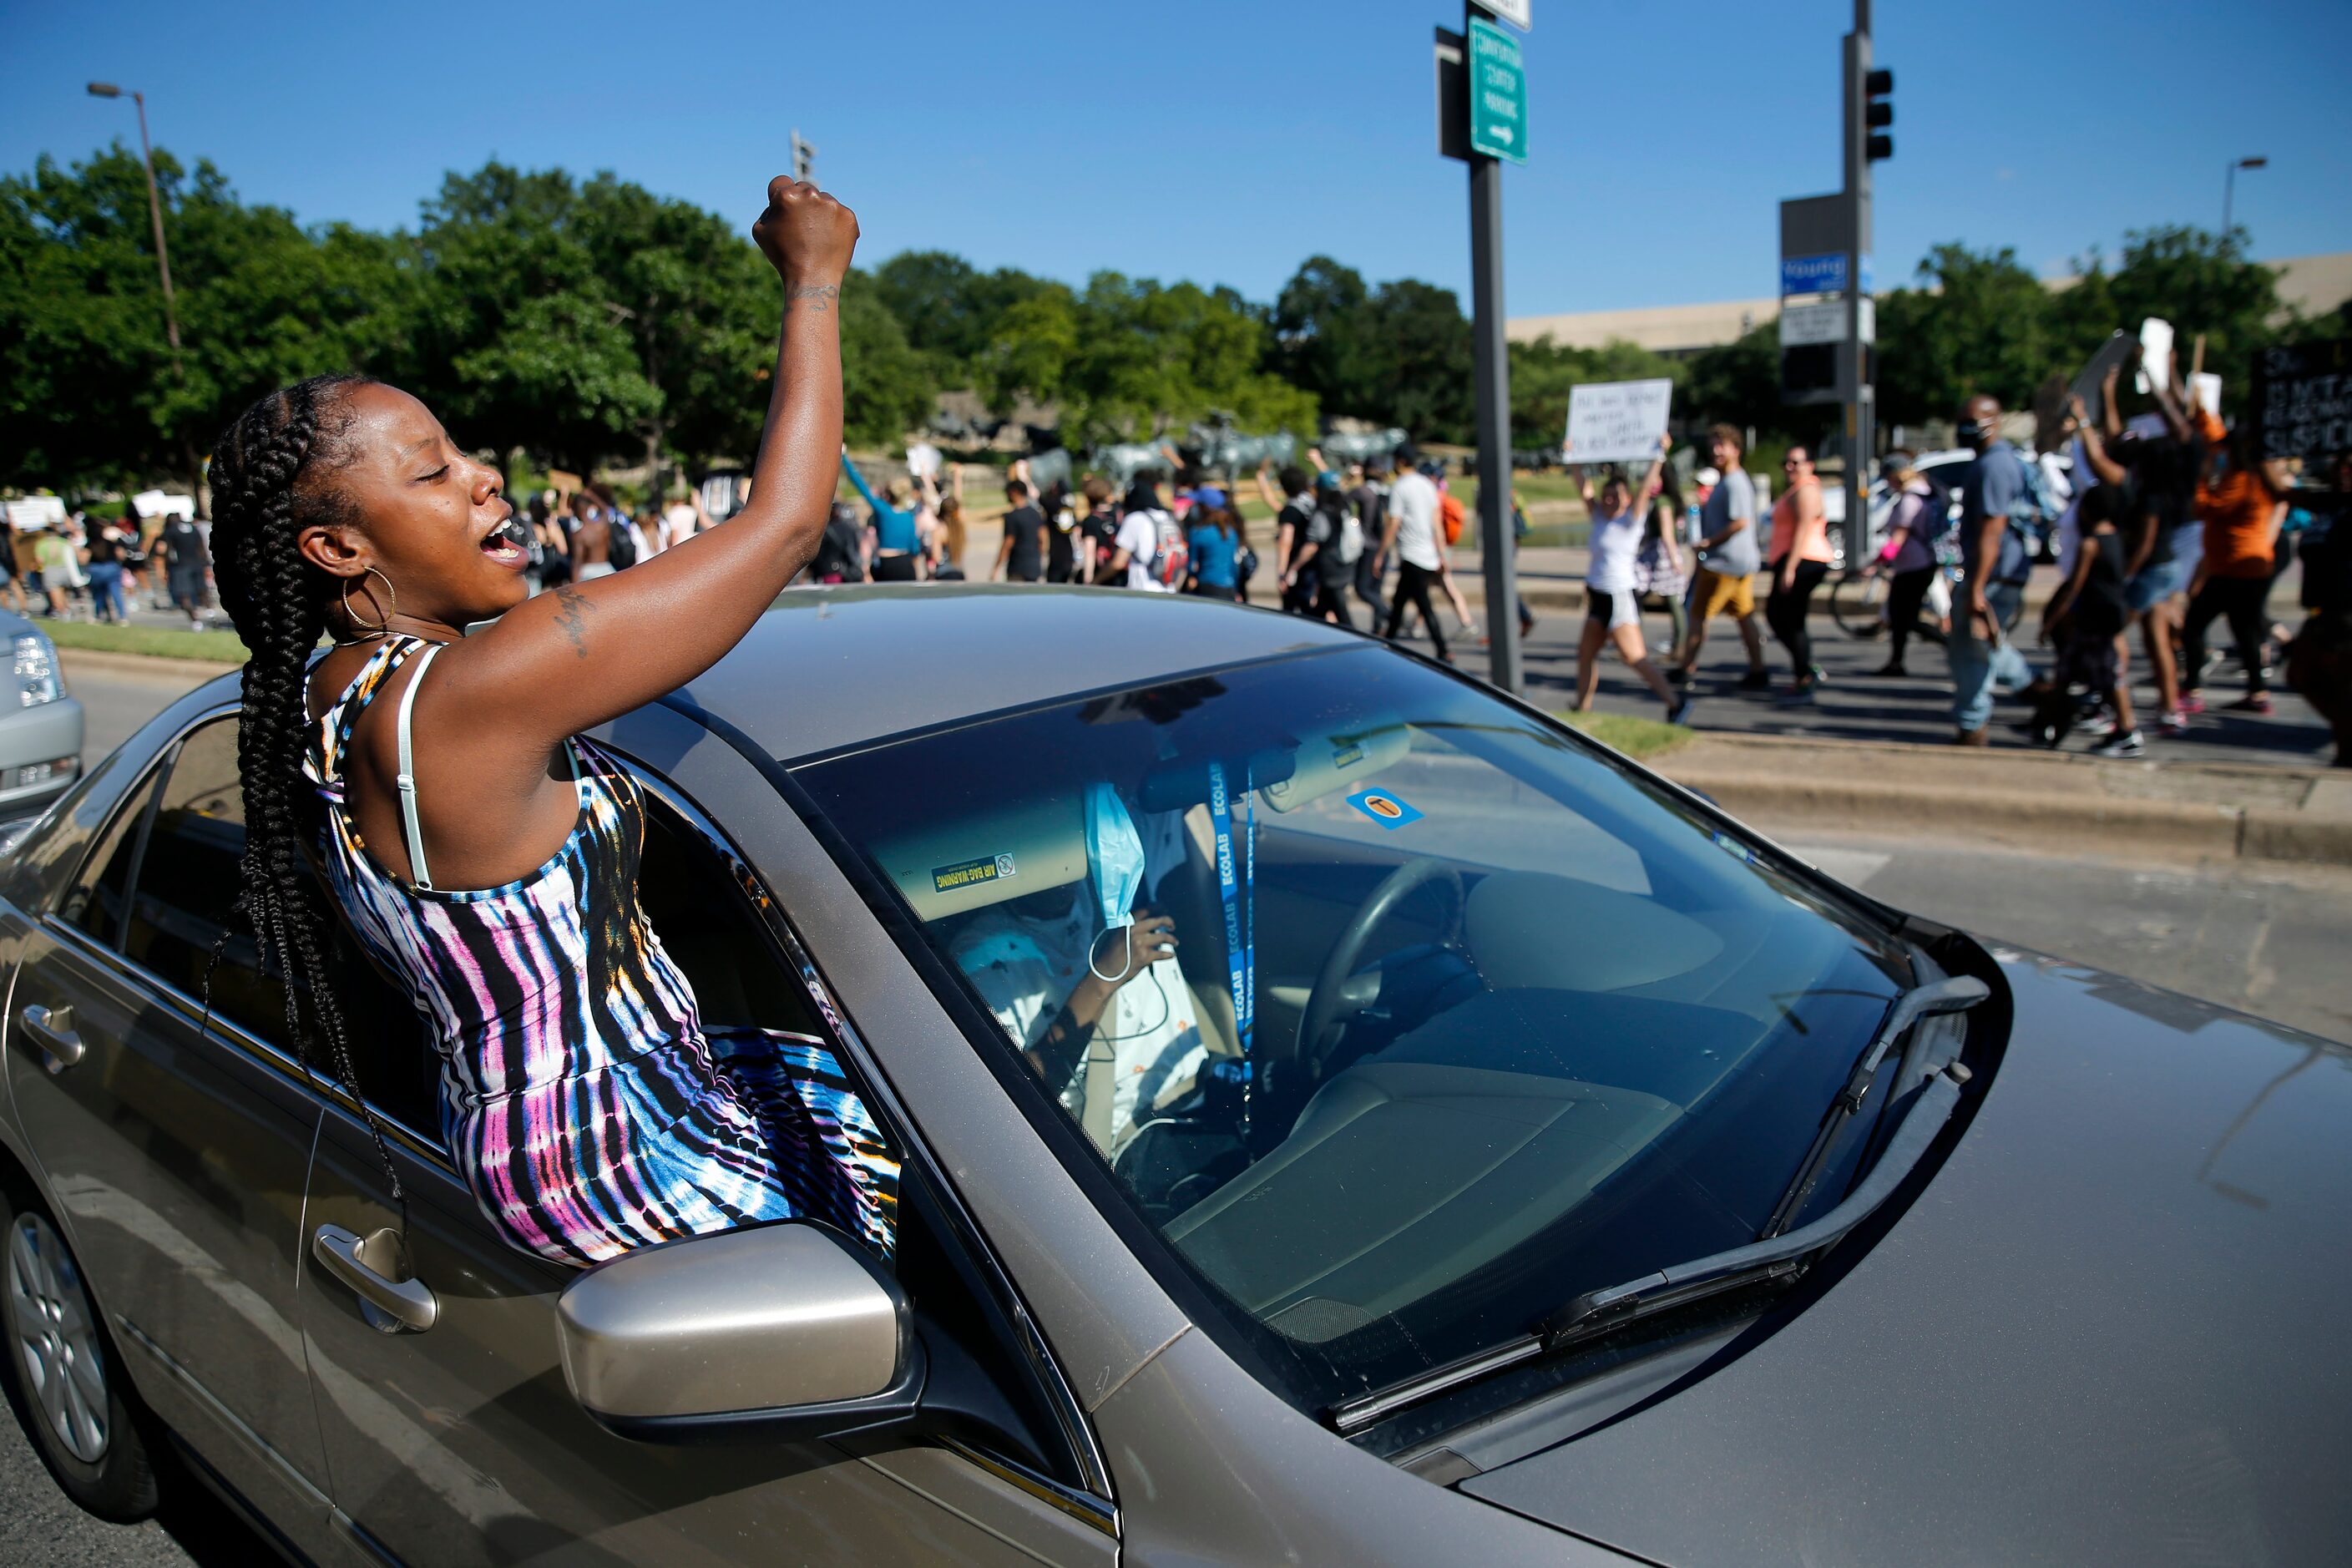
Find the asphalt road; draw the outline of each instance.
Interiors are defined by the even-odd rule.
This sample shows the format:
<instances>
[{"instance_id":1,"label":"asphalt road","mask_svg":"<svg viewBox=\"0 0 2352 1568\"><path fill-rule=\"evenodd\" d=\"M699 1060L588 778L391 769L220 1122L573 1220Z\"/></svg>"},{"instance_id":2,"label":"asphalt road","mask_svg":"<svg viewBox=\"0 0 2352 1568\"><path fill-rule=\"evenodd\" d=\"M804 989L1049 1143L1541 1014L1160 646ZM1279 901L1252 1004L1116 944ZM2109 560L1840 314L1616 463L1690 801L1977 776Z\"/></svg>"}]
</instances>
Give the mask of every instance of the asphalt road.
<instances>
[{"instance_id":1,"label":"asphalt road","mask_svg":"<svg viewBox=\"0 0 2352 1568\"><path fill-rule=\"evenodd\" d=\"M83 753L86 768L98 763L174 699L209 677L206 673L183 674L172 670L168 660L149 660L159 668L159 674L130 673L109 669L101 673L68 666L68 690L83 704L85 731Z\"/></svg>"},{"instance_id":2,"label":"asphalt road","mask_svg":"<svg viewBox=\"0 0 2352 1568\"><path fill-rule=\"evenodd\" d=\"M1884 641L1862 641L1844 635L1828 615L1815 614L1809 622L1815 660L1828 676L1812 708L1781 708L1772 693L1742 692L1736 685L1748 668L1736 626L1723 618L1710 625L1693 692L1697 700L1690 722L1697 729L1834 740L1948 743L1953 736L1948 668L1942 647L1915 640L1906 656L1907 678L1875 679L1889 652ZM2235 658L2226 658L2207 679L2205 697L2213 707L2179 737L2163 737L2155 727L2153 689L2143 681L2134 693L2150 760L2324 767L2333 754L2327 728L2307 704L2282 685L2273 690L2276 711L2268 717L2219 710L2244 692ZM1582 611L1542 614L1522 658L1530 699L1555 710L1572 704L1577 676L1575 654L1584 618ZM1596 705L1601 710L1646 717L1663 716L1658 701L1612 653L1604 653ZM2029 712L2024 703L2004 700L1997 705L1990 734L1994 746L2025 746L2028 741L2008 728ZM1486 650L1454 634L1451 614L1444 609L1450 644L1465 669L1487 674ZM1663 613L1643 616L1644 639L1655 658L1669 645L1670 626ZM1767 659L1778 688L1788 684L1790 657L1767 635ZM2050 650L2028 647L2028 659L2046 668ZM2080 751L2091 742L2078 735L2069 748ZM2146 675L2136 647L2135 670Z\"/></svg>"},{"instance_id":3,"label":"asphalt road","mask_svg":"<svg viewBox=\"0 0 2352 1568\"><path fill-rule=\"evenodd\" d=\"M1824 871L1884 900L1978 932L2261 1014L2336 1039L2352 1040L2352 987L2342 978L2342 954L2352 951L2352 869L2222 861L2189 868L2024 856L1963 842L1826 837L1815 831L1790 835L1789 845ZM0 1562L34 1568L69 1563L129 1568L195 1563L207 1568L267 1561L268 1549L209 1499L196 1496L164 1521L123 1528L92 1521L64 1500L12 1422L0 1431ZM81 675L72 684L89 710L91 757L126 736L189 682L111 673Z\"/></svg>"}]
</instances>

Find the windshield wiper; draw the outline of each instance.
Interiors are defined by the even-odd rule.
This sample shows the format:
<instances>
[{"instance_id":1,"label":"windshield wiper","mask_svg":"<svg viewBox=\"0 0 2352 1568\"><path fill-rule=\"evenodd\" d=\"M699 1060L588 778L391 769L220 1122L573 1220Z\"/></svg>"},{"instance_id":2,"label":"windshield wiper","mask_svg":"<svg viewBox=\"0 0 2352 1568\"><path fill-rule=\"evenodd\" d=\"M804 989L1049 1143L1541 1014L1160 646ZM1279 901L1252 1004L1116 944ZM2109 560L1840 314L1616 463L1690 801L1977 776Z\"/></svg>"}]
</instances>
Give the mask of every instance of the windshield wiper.
<instances>
[{"instance_id":1,"label":"windshield wiper","mask_svg":"<svg viewBox=\"0 0 2352 1568\"><path fill-rule=\"evenodd\" d=\"M1937 1071L1919 1093L1866 1178L1837 1207L1809 1226L1778 1234L1770 1230L1757 1242L1677 1264L1619 1285L1584 1293L1526 1334L1332 1406L1326 1414L1338 1432L1348 1436L1396 1413L1565 1346L1614 1331L1628 1322L1692 1301L1799 1273L1808 1258L1863 1223L1912 1172L1946 1124L1971 1073L1957 1059ZM1842 1090L1790 1191L1810 1193L1827 1151L1862 1102L1885 1054L1908 1028L1924 1017L1968 1010L1990 994L1981 981L1958 976L1913 988L1897 999L1885 1024Z\"/></svg>"},{"instance_id":2,"label":"windshield wiper","mask_svg":"<svg viewBox=\"0 0 2352 1568\"><path fill-rule=\"evenodd\" d=\"M1631 1320L1705 1297L1799 1271L1808 1255L1822 1249L1862 1224L1912 1172L1949 1118L1970 1071L1956 1060L1937 1072L1915 1100L1871 1173L1844 1201L1812 1224L1749 1244L1666 1268L1622 1284L1585 1293L1537 1328L1545 1351L1614 1331Z\"/></svg>"},{"instance_id":3,"label":"windshield wiper","mask_svg":"<svg viewBox=\"0 0 2352 1568\"><path fill-rule=\"evenodd\" d=\"M1984 1001L1990 992L1982 981L1965 976L1953 976L1913 987L1897 997L1879 1032L1825 1113L1813 1142L1761 1232L1759 1239L1769 1239L1785 1232L1811 1197L1843 1133L1860 1111L1886 1053L1915 1024L1927 1017L1964 1012Z\"/></svg>"}]
</instances>

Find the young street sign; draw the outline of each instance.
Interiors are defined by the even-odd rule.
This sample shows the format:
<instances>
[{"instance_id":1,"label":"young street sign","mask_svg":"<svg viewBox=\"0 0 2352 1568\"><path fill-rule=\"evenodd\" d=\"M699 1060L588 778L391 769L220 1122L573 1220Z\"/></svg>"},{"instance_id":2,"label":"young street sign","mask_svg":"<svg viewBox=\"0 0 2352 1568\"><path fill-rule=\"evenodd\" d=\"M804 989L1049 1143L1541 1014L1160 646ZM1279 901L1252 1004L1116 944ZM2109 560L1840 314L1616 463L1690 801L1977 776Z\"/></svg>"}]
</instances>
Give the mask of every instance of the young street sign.
<instances>
[{"instance_id":1,"label":"young street sign","mask_svg":"<svg viewBox=\"0 0 2352 1568\"><path fill-rule=\"evenodd\" d=\"M1526 82L1521 47L1517 37L1483 17L1473 16L1468 23L1472 149L1475 153L1523 163L1526 160Z\"/></svg>"}]
</instances>

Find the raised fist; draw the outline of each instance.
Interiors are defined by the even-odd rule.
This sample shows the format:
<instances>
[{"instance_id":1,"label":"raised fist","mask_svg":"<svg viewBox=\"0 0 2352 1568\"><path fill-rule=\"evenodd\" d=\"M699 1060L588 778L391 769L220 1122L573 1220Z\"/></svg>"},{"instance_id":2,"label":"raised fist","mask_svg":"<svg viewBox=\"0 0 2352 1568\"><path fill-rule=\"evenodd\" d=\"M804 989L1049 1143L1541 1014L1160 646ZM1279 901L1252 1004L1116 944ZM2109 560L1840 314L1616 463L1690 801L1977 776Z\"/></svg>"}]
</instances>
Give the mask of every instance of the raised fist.
<instances>
[{"instance_id":1,"label":"raised fist","mask_svg":"<svg viewBox=\"0 0 2352 1568\"><path fill-rule=\"evenodd\" d=\"M752 227L752 237L789 285L818 286L838 284L849 268L859 230L854 212L812 184L801 184L781 174L770 182L768 207Z\"/></svg>"}]
</instances>

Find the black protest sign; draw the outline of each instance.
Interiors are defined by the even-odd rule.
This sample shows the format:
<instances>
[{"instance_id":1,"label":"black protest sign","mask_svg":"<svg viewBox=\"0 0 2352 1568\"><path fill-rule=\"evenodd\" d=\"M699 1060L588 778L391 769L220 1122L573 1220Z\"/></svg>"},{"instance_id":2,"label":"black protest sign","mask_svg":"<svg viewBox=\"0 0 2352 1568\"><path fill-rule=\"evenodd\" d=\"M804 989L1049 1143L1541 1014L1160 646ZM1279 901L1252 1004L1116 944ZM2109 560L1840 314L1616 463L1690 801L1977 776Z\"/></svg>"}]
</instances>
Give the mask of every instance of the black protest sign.
<instances>
[{"instance_id":1,"label":"black protest sign","mask_svg":"<svg viewBox=\"0 0 2352 1568\"><path fill-rule=\"evenodd\" d=\"M2261 459L2300 458L2315 470L2333 454L2352 448L2352 342L2335 340L2264 350L2256 357L2252 384L2251 414L2255 448Z\"/></svg>"}]
</instances>

